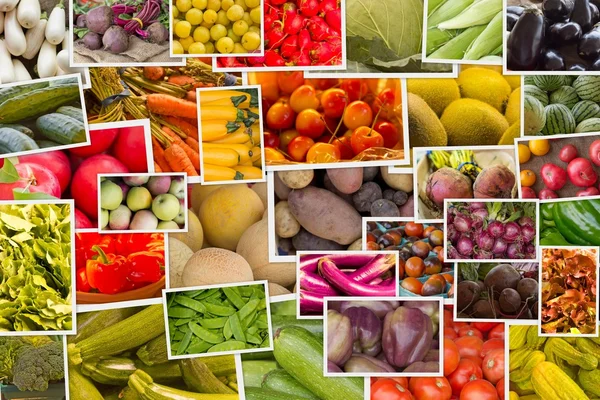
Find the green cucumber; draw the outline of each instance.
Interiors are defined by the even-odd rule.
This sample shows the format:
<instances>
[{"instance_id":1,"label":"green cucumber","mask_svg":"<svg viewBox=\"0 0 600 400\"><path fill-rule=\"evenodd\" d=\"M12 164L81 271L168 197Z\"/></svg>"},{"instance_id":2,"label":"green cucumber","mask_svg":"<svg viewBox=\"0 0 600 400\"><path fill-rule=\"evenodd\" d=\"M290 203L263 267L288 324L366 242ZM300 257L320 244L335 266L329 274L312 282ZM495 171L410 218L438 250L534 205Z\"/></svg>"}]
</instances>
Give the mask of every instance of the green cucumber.
<instances>
[{"instance_id":1,"label":"green cucumber","mask_svg":"<svg viewBox=\"0 0 600 400\"><path fill-rule=\"evenodd\" d=\"M51 140L65 145L77 143L82 143L86 141L86 133L84 124L77 120L66 115L58 113L52 113L50 114L43 115L36 120L36 125L42 135Z\"/></svg>"},{"instance_id":2,"label":"green cucumber","mask_svg":"<svg viewBox=\"0 0 600 400\"><path fill-rule=\"evenodd\" d=\"M265 375L263 379L262 388L298 396L312 400L319 400L319 397L315 396L312 392L301 384L288 373L284 370L278 369L280 370L274 370Z\"/></svg>"},{"instance_id":3,"label":"green cucumber","mask_svg":"<svg viewBox=\"0 0 600 400\"><path fill-rule=\"evenodd\" d=\"M71 103L80 98L80 90L79 85L69 84L38 89L13 97L0 104L0 121L3 123L13 123L17 122L48 113L64 105Z\"/></svg>"},{"instance_id":4,"label":"green cucumber","mask_svg":"<svg viewBox=\"0 0 600 400\"><path fill-rule=\"evenodd\" d=\"M10 128L18 131L26 135L31 138L34 138L34 132L29 128L25 126L17 124L0 124L0 129L3 128Z\"/></svg>"},{"instance_id":5,"label":"green cucumber","mask_svg":"<svg viewBox=\"0 0 600 400\"><path fill-rule=\"evenodd\" d=\"M0 89L0 105L6 101L14 97L33 91L33 90L45 88L49 86L48 82L38 82L40 83L35 83L23 85L14 86Z\"/></svg>"},{"instance_id":6,"label":"green cucumber","mask_svg":"<svg viewBox=\"0 0 600 400\"><path fill-rule=\"evenodd\" d=\"M296 395L292 395L288 393L279 392L268 389L263 388L249 387L245 387L245 396L246 400L305 400L308 398Z\"/></svg>"},{"instance_id":7,"label":"green cucumber","mask_svg":"<svg viewBox=\"0 0 600 400\"><path fill-rule=\"evenodd\" d=\"M0 129L0 154L9 154L37 149L39 148L35 141L32 138L21 132L12 128L4 127Z\"/></svg>"},{"instance_id":8,"label":"green cucumber","mask_svg":"<svg viewBox=\"0 0 600 400\"><path fill-rule=\"evenodd\" d=\"M576 89L577 95L583 100L590 100L596 102L600 102L600 76L580 76L574 81L572 86Z\"/></svg>"},{"instance_id":9,"label":"green cucumber","mask_svg":"<svg viewBox=\"0 0 600 400\"><path fill-rule=\"evenodd\" d=\"M257 387L261 387L264 376L271 371L280 368L276 361L272 360L253 360L249 361L242 361L242 368L244 380L244 386Z\"/></svg>"},{"instance_id":10,"label":"green cucumber","mask_svg":"<svg viewBox=\"0 0 600 400\"><path fill-rule=\"evenodd\" d=\"M339 399L350 400L362 400L364 396L364 378L328 378L323 375L324 366L323 347L322 343L309 331L303 328L293 326L280 329L274 338L274 356L278 363L292 376L313 393L324 400L335 400Z\"/></svg>"},{"instance_id":11,"label":"green cucumber","mask_svg":"<svg viewBox=\"0 0 600 400\"><path fill-rule=\"evenodd\" d=\"M575 132L576 125L575 120L568 107L562 104L550 104L544 108L544 112L546 120L545 126L541 131L543 135L567 134Z\"/></svg>"},{"instance_id":12,"label":"green cucumber","mask_svg":"<svg viewBox=\"0 0 600 400\"><path fill-rule=\"evenodd\" d=\"M271 317L273 334L279 329L288 326L298 326L303 328L309 331L314 334L323 334L323 320L299 320L294 316L272 315Z\"/></svg>"},{"instance_id":13,"label":"green cucumber","mask_svg":"<svg viewBox=\"0 0 600 400\"><path fill-rule=\"evenodd\" d=\"M58 113L63 114L80 121L80 122L84 122L84 117L82 109L77 107L69 106L62 106L55 111Z\"/></svg>"}]
</instances>

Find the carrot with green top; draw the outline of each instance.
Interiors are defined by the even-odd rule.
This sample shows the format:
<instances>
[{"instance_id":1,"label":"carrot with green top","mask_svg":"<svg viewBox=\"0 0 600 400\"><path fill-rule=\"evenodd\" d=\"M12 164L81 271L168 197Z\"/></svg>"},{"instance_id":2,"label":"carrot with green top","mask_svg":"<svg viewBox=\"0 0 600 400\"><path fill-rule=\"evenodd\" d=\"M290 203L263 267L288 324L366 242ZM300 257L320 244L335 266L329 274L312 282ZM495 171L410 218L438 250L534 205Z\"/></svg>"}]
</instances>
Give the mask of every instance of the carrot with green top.
<instances>
[{"instance_id":1,"label":"carrot with green top","mask_svg":"<svg viewBox=\"0 0 600 400\"><path fill-rule=\"evenodd\" d=\"M179 145L185 152L191 161L195 169L199 170L200 166L199 151L199 146L195 150L191 147L178 136L174 131L167 127L163 125L162 130L174 141L172 142Z\"/></svg>"},{"instance_id":2,"label":"carrot with green top","mask_svg":"<svg viewBox=\"0 0 600 400\"><path fill-rule=\"evenodd\" d=\"M197 107L195 102L191 102L187 100L181 99L166 94L156 93L146 95L146 100L148 111L156 114L197 119Z\"/></svg>"},{"instance_id":3,"label":"carrot with green top","mask_svg":"<svg viewBox=\"0 0 600 400\"><path fill-rule=\"evenodd\" d=\"M191 161L183 148L176 143L172 143L164 152L165 158L172 170L179 172L185 172L189 176L199 176Z\"/></svg>"},{"instance_id":4,"label":"carrot with green top","mask_svg":"<svg viewBox=\"0 0 600 400\"><path fill-rule=\"evenodd\" d=\"M154 172L161 173L159 172L164 172L161 167L160 167L156 161L154 161Z\"/></svg>"}]
</instances>

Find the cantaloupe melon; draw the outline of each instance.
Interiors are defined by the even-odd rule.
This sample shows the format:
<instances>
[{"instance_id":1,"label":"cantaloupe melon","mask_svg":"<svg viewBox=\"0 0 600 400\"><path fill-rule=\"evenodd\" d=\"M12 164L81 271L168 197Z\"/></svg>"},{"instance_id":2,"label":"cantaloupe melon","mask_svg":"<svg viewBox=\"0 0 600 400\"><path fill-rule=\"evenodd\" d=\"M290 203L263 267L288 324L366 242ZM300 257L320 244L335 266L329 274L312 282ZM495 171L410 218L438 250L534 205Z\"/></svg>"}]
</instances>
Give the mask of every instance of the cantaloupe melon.
<instances>
[{"instance_id":1,"label":"cantaloupe melon","mask_svg":"<svg viewBox=\"0 0 600 400\"><path fill-rule=\"evenodd\" d=\"M169 234L169 238L173 238L177 239L182 242L186 245L194 252L200 250L202 246L204 239L204 235L202 226L198 218L192 209L188 209L188 231L180 233L173 233Z\"/></svg>"},{"instance_id":2,"label":"cantaloupe melon","mask_svg":"<svg viewBox=\"0 0 600 400\"><path fill-rule=\"evenodd\" d=\"M409 129L409 139L411 147L447 146L448 142L447 135L437 115L421 97L411 93L407 94Z\"/></svg>"},{"instance_id":3,"label":"cantaloupe melon","mask_svg":"<svg viewBox=\"0 0 600 400\"><path fill-rule=\"evenodd\" d=\"M207 241L214 246L234 251L240 238L247 228L261 219L264 211L263 203L258 195L245 184L231 184L222 187L213 192L202 202L198 214Z\"/></svg>"},{"instance_id":4,"label":"cantaloupe melon","mask_svg":"<svg viewBox=\"0 0 600 400\"><path fill-rule=\"evenodd\" d=\"M460 98L460 91L457 83L455 79L447 78L445 79L407 79L407 91L417 95L425 101L438 116L441 116L445 108L452 102Z\"/></svg>"},{"instance_id":5,"label":"cantaloupe melon","mask_svg":"<svg viewBox=\"0 0 600 400\"><path fill-rule=\"evenodd\" d=\"M206 285L253 281L254 277L250 266L246 260L241 256L231 251L224 249L212 247L200 250L192 255L185 265L182 276L182 287L188 287Z\"/></svg>"},{"instance_id":6,"label":"cantaloupe melon","mask_svg":"<svg viewBox=\"0 0 600 400\"><path fill-rule=\"evenodd\" d=\"M285 287L294 283L296 279L296 265L294 262L288 263L270 263L269 258L268 235L268 219L264 218L247 229L243 236L241 237L237 247L236 252L248 262L252 269L255 280L267 280Z\"/></svg>"},{"instance_id":7,"label":"cantaloupe melon","mask_svg":"<svg viewBox=\"0 0 600 400\"><path fill-rule=\"evenodd\" d=\"M187 262L192 256L194 253L191 249L182 242L174 238L172 234L170 234L168 239L169 243L168 249L169 253L169 263L168 267L169 273L169 288L177 288L182 287L182 277L184 268Z\"/></svg>"},{"instance_id":8,"label":"cantaloupe melon","mask_svg":"<svg viewBox=\"0 0 600 400\"><path fill-rule=\"evenodd\" d=\"M265 209L267 208L267 184L263 182L259 182L252 185L251 189L257 193L261 200Z\"/></svg>"},{"instance_id":9,"label":"cantaloupe melon","mask_svg":"<svg viewBox=\"0 0 600 400\"><path fill-rule=\"evenodd\" d=\"M509 98L508 101L505 112L505 117L509 124L513 125L512 124L517 121L520 121L521 103L521 92L520 87L515 89L514 89Z\"/></svg>"},{"instance_id":10,"label":"cantaloupe melon","mask_svg":"<svg viewBox=\"0 0 600 400\"><path fill-rule=\"evenodd\" d=\"M192 188L191 201L192 209L197 213L200 207L200 206L205 199L214 191L224 186L225 185L202 185L198 183L196 184L192 184Z\"/></svg>"},{"instance_id":11,"label":"cantaloupe melon","mask_svg":"<svg viewBox=\"0 0 600 400\"><path fill-rule=\"evenodd\" d=\"M274 283L270 282L268 283L269 297L276 296L290 294L292 293L287 289L286 288Z\"/></svg>"},{"instance_id":12,"label":"cantaloupe melon","mask_svg":"<svg viewBox=\"0 0 600 400\"><path fill-rule=\"evenodd\" d=\"M496 145L509 126L508 122L498 110L486 103L475 99L466 98L457 100L448 106L440 119L448 135L448 145L453 146Z\"/></svg>"},{"instance_id":13,"label":"cantaloupe melon","mask_svg":"<svg viewBox=\"0 0 600 400\"><path fill-rule=\"evenodd\" d=\"M486 68L470 68L461 72L457 79L460 91L462 97L476 99L488 104L497 109L500 113L504 113L508 99L512 91L510 84L504 78L500 73Z\"/></svg>"}]
</instances>

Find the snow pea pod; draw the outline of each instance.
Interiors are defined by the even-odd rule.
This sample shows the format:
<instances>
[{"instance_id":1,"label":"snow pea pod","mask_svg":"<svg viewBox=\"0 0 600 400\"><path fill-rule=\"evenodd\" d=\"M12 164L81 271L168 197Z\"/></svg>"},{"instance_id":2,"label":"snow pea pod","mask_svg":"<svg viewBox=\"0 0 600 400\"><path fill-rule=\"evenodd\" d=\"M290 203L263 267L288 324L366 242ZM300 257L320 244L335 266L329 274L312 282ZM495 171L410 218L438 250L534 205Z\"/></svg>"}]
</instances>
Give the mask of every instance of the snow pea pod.
<instances>
[{"instance_id":1,"label":"snow pea pod","mask_svg":"<svg viewBox=\"0 0 600 400\"><path fill-rule=\"evenodd\" d=\"M226 340L229 340L233 335L230 323L230 322L229 318L223 329L223 334Z\"/></svg>"},{"instance_id":2,"label":"snow pea pod","mask_svg":"<svg viewBox=\"0 0 600 400\"><path fill-rule=\"evenodd\" d=\"M203 327L207 329L214 329L223 328L228 319L227 317L217 317L219 318L214 318L200 319L196 322L199 322L202 326Z\"/></svg>"},{"instance_id":3,"label":"snow pea pod","mask_svg":"<svg viewBox=\"0 0 600 400\"><path fill-rule=\"evenodd\" d=\"M168 316L171 318L191 318L195 316L197 312L195 310L188 308L175 306L168 309Z\"/></svg>"},{"instance_id":4,"label":"snow pea pod","mask_svg":"<svg viewBox=\"0 0 600 400\"><path fill-rule=\"evenodd\" d=\"M184 354L191 340L192 336L192 332L191 330L186 333L184 337L179 344L176 355L180 355Z\"/></svg>"},{"instance_id":5,"label":"snow pea pod","mask_svg":"<svg viewBox=\"0 0 600 400\"><path fill-rule=\"evenodd\" d=\"M244 342L233 340L229 340L215 345L208 349L208 353L215 352L232 351L237 350L241 350L246 349L246 343Z\"/></svg>"},{"instance_id":6,"label":"snow pea pod","mask_svg":"<svg viewBox=\"0 0 600 400\"><path fill-rule=\"evenodd\" d=\"M205 307L207 312L214 315L223 316L229 316L235 313L237 311L233 308L219 305L205 302L203 303Z\"/></svg>"},{"instance_id":7,"label":"snow pea pod","mask_svg":"<svg viewBox=\"0 0 600 400\"><path fill-rule=\"evenodd\" d=\"M245 305L245 303L239 294L239 293L234 290L235 289L230 287L226 287L222 289L224 293L232 304L239 310L240 309Z\"/></svg>"},{"instance_id":8,"label":"snow pea pod","mask_svg":"<svg viewBox=\"0 0 600 400\"><path fill-rule=\"evenodd\" d=\"M202 327L195 323L191 322L188 325L193 334L200 338L200 339L205 341L209 343L215 344L220 343L224 341L223 335L216 334Z\"/></svg>"},{"instance_id":9,"label":"snow pea pod","mask_svg":"<svg viewBox=\"0 0 600 400\"><path fill-rule=\"evenodd\" d=\"M235 339L239 341L246 342L246 337L243 330L242 326L238 317L237 314L234 314L229 317L229 321L231 328L232 333Z\"/></svg>"}]
</instances>

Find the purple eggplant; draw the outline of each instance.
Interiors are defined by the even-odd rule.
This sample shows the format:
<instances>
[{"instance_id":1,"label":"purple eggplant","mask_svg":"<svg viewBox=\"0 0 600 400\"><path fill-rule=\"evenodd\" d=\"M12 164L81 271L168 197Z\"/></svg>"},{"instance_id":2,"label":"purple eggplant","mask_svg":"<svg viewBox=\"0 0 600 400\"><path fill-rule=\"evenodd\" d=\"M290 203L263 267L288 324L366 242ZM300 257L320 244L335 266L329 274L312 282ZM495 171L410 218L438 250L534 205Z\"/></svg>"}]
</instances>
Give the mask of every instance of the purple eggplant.
<instances>
[{"instance_id":1,"label":"purple eggplant","mask_svg":"<svg viewBox=\"0 0 600 400\"><path fill-rule=\"evenodd\" d=\"M587 60L596 60L600 55L600 24L597 24L591 31L584 34L578 44L578 53L581 58Z\"/></svg>"},{"instance_id":2,"label":"purple eggplant","mask_svg":"<svg viewBox=\"0 0 600 400\"><path fill-rule=\"evenodd\" d=\"M589 0L575 0L574 3L573 9L571 13L570 21L579 24L581 28L584 33L589 31L592 29L594 22L592 12L590 5Z\"/></svg>"},{"instance_id":3,"label":"purple eggplant","mask_svg":"<svg viewBox=\"0 0 600 400\"><path fill-rule=\"evenodd\" d=\"M514 27L519 18L519 16L514 14L509 13L508 12L506 16L507 20L507 31L511 32Z\"/></svg>"},{"instance_id":4,"label":"purple eggplant","mask_svg":"<svg viewBox=\"0 0 600 400\"><path fill-rule=\"evenodd\" d=\"M552 21L558 22L567 20L571 11L573 7L573 2L566 0L544 0L542 5L542 9L544 16Z\"/></svg>"},{"instance_id":5,"label":"purple eggplant","mask_svg":"<svg viewBox=\"0 0 600 400\"><path fill-rule=\"evenodd\" d=\"M328 360L339 366L344 365L352 355L353 341L353 333L350 318L334 310L328 310L327 315L327 355Z\"/></svg>"},{"instance_id":6,"label":"purple eggplant","mask_svg":"<svg viewBox=\"0 0 600 400\"><path fill-rule=\"evenodd\" d=\"M591 3L589 5L591 10L592 16L593 24L595 24L600 21L600 9L595 4Z\"/></svg>"},{"instance_id":7,"label":"purple eggplant","mask_svg":"<svg viewBox=\"0 0 600 400\"><path fill-rule=\"evenodd\" d=\"M540 69L548 71L553 71L566 70L566 65L563 56L557 51L552 49L548 49L543 53L542 58L540 62Z\"/></svg>"},{"instance_id":8,"label":"purple eggplant","mask_svg":"<svg viewBox=\"0 0 600 400\"><path fill-rule=\"evenodd\" d=\"M430 317L425 314L420 310L415 308L408 308L401 306L394 311L387 314L384 321L382 340L382 346L387 360L390 365L400 368L404 368L413 363L422 360L430 349L433 338L433 325Z\"/></svg>"},{"instance_id":9,"label":"purple eggplant","mask_svg":"<svg viewBox=\"0 0 600 400\"><path fill-rule=\"evenodd\" d=\"M569 22L565 23L557 23L553 25L550 29L550 33L552 41L559 46L571 44L576 43L580 40L583 34L581 27L577 23L573 22Z\"/></svg>"},{"instance_id":10,"label":"purple eggplant","mask_svg":"<svg viewBox=\"0 0 600 400\"><path fill-rule=\"evenodd\" d=\"M354 342L353 343L353 353L362 353L371 356L375 356L381 352L382 322L369 308L363 307L352 307L345 310L342 314L349 318L352 326Z\"/></svg>"},{"instance_id":11,"label":"purple eggplant","mask_svg":"<svg viewBox=\"0 0 600 400\"><path fill-rule=\"evenodd\" d=\"M387 313L394 310L401 305L400 302L394 301L341 301L340 311L342 313L346 310L352 307L362 307L369 308L379 319L384 318Z\"/></svg>"},{"instance_id":12,"label":"purple eggplant","mask_svg":"<svg viewBox=\"0 0 600 400\"><path fill-rule=\"evenodd\" d=\"M587 69L585 65L581 64L573 64L569 66L568 70L571 71L586 71Z\"/></svg>"},{"instance_id":13,"label":"purple eggplant","mask_svg":"<svg viewBox=\"0 0 600 400\"><path fill-rule=\"evenodd\" d=\"M506 9L507 13L509 14L513 14L519 16L520 16L523 14L524 8L520 6L508 6Z\"/></svg>"},{"instance_id":14,"label":"purple eggplant","mask_svg":"<svg viewBox=\"0 0 600 400\"><path fill-rule=\"evenodd\" d=\"M507 68L514 71L531 71L535 69L541 57L544 39L544 19L540 10L534 6L529 6L524 10L523 14L512 30L509 37L507 47L508 52L507 57Z\"/></svg>"},{"instance_id":15,"label":"purple eggplant","mask_svg":"<svg viewBox=\"0 0 600 400\"><path fill-rule=\"evenodd\" d=\"M345 372L350 373L364 372L379 373L393 373L397 371L394 368L386 362L370 356L362 354L353 354L351 358L345 363L343 367Z\"/></svg>"}]
</instances>

